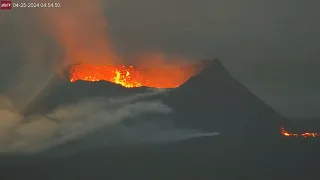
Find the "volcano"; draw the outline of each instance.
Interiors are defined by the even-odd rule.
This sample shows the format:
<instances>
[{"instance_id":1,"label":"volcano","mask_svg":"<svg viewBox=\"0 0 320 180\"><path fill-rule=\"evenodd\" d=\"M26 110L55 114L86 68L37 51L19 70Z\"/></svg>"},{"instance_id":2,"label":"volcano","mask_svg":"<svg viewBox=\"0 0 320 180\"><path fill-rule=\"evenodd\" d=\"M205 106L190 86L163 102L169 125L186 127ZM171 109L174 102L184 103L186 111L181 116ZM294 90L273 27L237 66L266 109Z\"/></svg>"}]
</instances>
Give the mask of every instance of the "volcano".
<instances>
[{"instance_id":1,"label":"volcano","mask_svg":"<svg viewBox=\"0 0 320 180\"><path fill-rule=\"evenodd\" d=\"M158 97L166 104L173 108L175 113L177 126L196 127L208 130L215 130L233 132L240 136L244 136L258 131L261 133L279 135L280 127L284 124L288 124L287 120L253 94L239 82L232 77L222 64L218 58L213 60L204 60L194 64L178 69L179 73L186 71L188 76L192 69L194 75L187 81L180 85L170 86L171 90L164 96ZM139 82L139 86L135 88L127 88L123 84L102 79L101 74L107 76L111 79L116 74L111 74L118 70L126 75L124 66L109 71L109 74L100 72L108 70L108 67L73 66L70 75L74 78L71 83L58 77L53 78L49 88L45 89L41 95L32 103L26 109L26 114L44 111L49 111L62 104L71 103L81 99L93 97L111 97L146 92L152 85L147 87L142 85L147 85L142 81ZM130 74L143 74L146 70L135 71L132 66L128 66ZM87 76L89 71L91 79L80 79ZM101 78L98 80L94 80L95 75ZM94 68L98 69L93 74ZM147 79L140 75L141 79ZM231 122L234 126L228 126ZM164 80L169 78L160 78ZM82 68L87 70L80 70Z\"/></svg>"},{"instance_id":2,"label":"volcano","mask_svg":"<svg viewBox=\"0 0 320 180\"><path fill-rule=\"evenodd\" d=\"M23 113L27 115L48 112L62 104L67 104L75 102L81 99L96 97L116 97L146 92L151 87L169 87L170 89L168 93L154 97L159 99L169 106L174 109L175 125L179 127L189 127L198 128L209 131L214 131L225 132L224 135L233 135L241 141L250 137L254 134L264 135L266 139L272 139L279 138L284 126L286 131L293 132L298 129L292 122L282 116L252 93L238 81L234 79L218 58L211 60L208 59L176 69L181 76L175 76L179 79L184 75L181 81L174 80L170 81L170 74L164 73L158 73L158 77L162 77L159 84L156 80L151 81L147 81L149 72L156 71L160 71L160 69L137 69L132 66L121 66L117 67L78 65L72 67L68 73L70 78L69 81L61 78L57 76L53 77L47 88L24 109ZM123 75L129 73L130 77L121 81L116 81L112 80L116 75L117 70ZM191 76L185 83L182 83L184 78ZM256 141L261 142L261 136ZM148 86L147 82L153 82ZM176 82L170 85L170 82Z\"/></svg>"},{"instance_id":3,"label":"volcano","mask_svg":"<svg viewBox=\"0 0 320 180\"><path fill-rule=\"evenodd\" d=\"M121 66L117 67L99 66L80 65L72 66L68 72L70 78L69 81L55 76L44 90L21 112L26 115L41 114L49 112L62 104L70 104L82 99L97 97L117 97L146 92L151 88L160 87L169 87L170 90L164 95L160 94L151 98L159 99L174 110L174 123L177 127L190 128L196 128L208 131L215 131L220 132L225 136L231 136L241 142L249 140L258 143L266 143L270 140L278 139L282 136L289 137L297 137L297 132L299 129L296 124L282 116L252 93L238 81L234 79L219 59L207 60L198 61L199 62L178 68L173 80L170 80L170 74L161 72L167 72L158 68L152 69L139 69L132 66ZM318 137L319 133L308 131L299 133L303 137ZM154 71L158 72L156 76L147 76ZM192 76L185 83L181 83L189 76ZM117 72L119 72L120 78L116 82ZM253 134L259 134L259 138L252 137ZM152 77L158 77L152 80Z\"/></svg>"},{"instance_id":4,"label":"volcano","mask_svg":"<svg viewBox=\"0 0 320 180\"><path fill-rule=\"evenodd\" d=\"M320 148L318 139L294 138L283 137L281 133L281 127L285 127L287 131L295 130L296 126L289 120L282 116L252 93L238 81L234 79L218 59L201 61L197 66L205 65L201 72L193 76L181 85L166 92L149 98L159 99L173 109L173 115L174 126L181 129L195 128L207 131L220 132L219 136L202 138L170 143L129 147L108 147L93 149L68 157L60 158L20 157L16 159L4 158L0 163L1 171L0 176L9 179L19 179L25 177L45 179L49 178L58 179L86 179L90 178L97 179L222 179L228 180L242 178L255 180L264 179L319 179L320 175L314 168L320 159L319 152ZM68 104L83 98L96 97L108 97L121 96L149 91L149 87L127 88L120 84L106 81L91 82L78 80L72 83L57 77L52 79L49 87L25 109L24 113L27 115L47 112L62 104ZM42 173L30 173L35 169Z\"/></svg>"}]
</instances>

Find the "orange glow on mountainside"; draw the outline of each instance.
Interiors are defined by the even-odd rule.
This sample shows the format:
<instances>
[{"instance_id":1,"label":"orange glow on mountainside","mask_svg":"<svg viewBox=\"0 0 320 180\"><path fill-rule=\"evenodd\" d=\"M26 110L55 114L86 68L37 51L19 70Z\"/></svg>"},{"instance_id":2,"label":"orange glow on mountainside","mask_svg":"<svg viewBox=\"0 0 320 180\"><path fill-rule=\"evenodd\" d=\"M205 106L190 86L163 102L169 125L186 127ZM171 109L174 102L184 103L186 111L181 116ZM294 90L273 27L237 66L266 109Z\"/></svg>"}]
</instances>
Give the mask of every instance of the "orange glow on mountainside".
<instances>
[{"instance_id":1,"label":"orange glow on mountainside","mask_svg":"<svg viewBox=\"0 0 320 180\"><path fill-rule=\"evenodd\" d=\"M174 88L178 87L189 79L195 72L192 68L188 69L175 68L171 67L163 67L148 69L143 69L137 68L133 66L106 66L94 65L80 64L72 67L69 72L69 78L70 82L74 82L79 80L95 82L96 81L107 81L122 85L123 86L128 88L141 87L141 86L157 88Z\"/></svg>"},{"instance_id":2,"label":"orange glow on mountainside","mask_svg":"<svg viewBox=\"0 0 320 180\"><path fill-rule=\"evenodd\" d=\"M319 137L320 135L319 133L311 132L306 132L298 134L299 133L290 133L283 128L285 127L281 127L281 133L283 136L290 137L305 137L303 138L312 137Z\"/></svg>"}]
</instances>

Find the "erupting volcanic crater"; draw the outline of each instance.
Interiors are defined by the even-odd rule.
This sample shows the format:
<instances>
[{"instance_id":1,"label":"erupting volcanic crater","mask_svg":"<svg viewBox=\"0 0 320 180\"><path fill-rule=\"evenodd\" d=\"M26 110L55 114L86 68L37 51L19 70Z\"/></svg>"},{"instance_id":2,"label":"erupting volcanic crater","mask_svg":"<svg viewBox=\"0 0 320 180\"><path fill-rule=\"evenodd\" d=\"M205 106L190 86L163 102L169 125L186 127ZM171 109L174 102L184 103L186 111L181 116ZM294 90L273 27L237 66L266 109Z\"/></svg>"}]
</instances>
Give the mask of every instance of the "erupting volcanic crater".
<instances>
[{"instance_id":1,"label":"erupting volcanic crater","mask_svg":"<svg viewBox=\"0 0 320 180\"><path fill-rule=\"evenodd\" d=\"M124 65L116 66L90 65L91 64L79 64L71 67L69 71L69 78L70 82L74 82L79 80L92 82L99 81L106 81L114 83L119 84L127 88L145 87L160 88L176 88L184 83L192 76L199 72L199 67L194 66L174 67L159 67L143 69L144 68L138 68L132 65L128 66Z\"/></svg>"}]
</instances>

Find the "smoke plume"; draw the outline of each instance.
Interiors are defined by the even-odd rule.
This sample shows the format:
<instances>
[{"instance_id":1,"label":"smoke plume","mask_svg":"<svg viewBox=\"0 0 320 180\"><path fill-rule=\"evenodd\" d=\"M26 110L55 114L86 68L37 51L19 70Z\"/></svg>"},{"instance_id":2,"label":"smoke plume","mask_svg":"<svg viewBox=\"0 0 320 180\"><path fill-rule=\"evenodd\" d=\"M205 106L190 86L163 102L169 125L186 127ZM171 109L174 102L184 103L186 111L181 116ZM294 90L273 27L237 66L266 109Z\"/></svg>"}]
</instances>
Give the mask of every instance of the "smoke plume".
<instances>
[{"instance_id":1,"label":"smoke plume","mask_svg":"<svg viewBox=\"0 0 320 180\"><path fill-rule=\"evenodd\" d=\"M65 52L65 65L81 63L112 65L119 62L119 58L107 34L107 25L108 25L101 8L101 3L97 0L90 1L82 0L69 0L67 1L61 1L61 8L49 8L41 10L42 17L41 19L44 26L44 30L48 33L62 46Z\"/></svg>"},{"instance_id":2,"label":"smoke plume","mask_svg":"<svg viewBox=\"0 0 320 180\"><path fill-rule=\"evenodd\" d=\"M166 124L164 118L157 121L152 121L142 118L142 122L129 125L120 124L125 120L132 121L133 118L139 118L145 113L158 115L163 114L169 114L173 111L169 107L156 100L151 101L144 98L164 93L162 89L121 98L96 98L83 100L77 103L69 105L62 105L50 113L43 115L38 115L30 117L26 117L20 116L12 102L7 98L1 96L0 103L0 138L0 153L31 153L43 151L57 145L66 144L69 142L84 138L97 132L103 128L104 134L98 134L99 139L104 141L99 142L95 137L89 140L96 143L89 145L86 143L81 147L77 147L77 152L82 149L93 148L99 146L105 146L147 143L157 143L175 141L204 136L214 136L218 133L204 133L198 130L184 129L178 129Z\"/></svg>"},{"instance_id":3,"label":"smoke plume","mask_svg":"<svg viewBox=\"0 0 320 180\"><path fill-rule=\"evenodd\" d=\"M35 152L47 149L53 146L71 141L84 136L89 133L91 133L100 128L108 126L112 126L128 118L138 116L145 113L170 113L171 109L160 102L156 101L143 101L143 98L154 95L156 93L153 92L144 94L115 99L108 99L100 98L83 100L75 104L61 106L49 114L33 116L34 117L24 117L19 115L14 106L9 99L2 97L0 107L0 152L3 153L26 152Z\"/></svg>"},{"instance_id":4,"label":"smoke plume","mask_svg":"<svg viewBox=\"0 0 320 180\"><path fill-rule=\"evenodd\" d=\"M98 0L94 0L89 2L84 0L69 0L67 1L62 1L60 8L53 9L48 8L41 11L41 16L40 20L43 25L44 31L50 35L53 39L57 41L64 51L65 57L64 56L63 66L68 66L71 64L83 64L106 65L124 64L128 63L128 59L124 59L122 55L117 52L113 42L108 34L109 26L107 19L104 14L103 9L104 6L102 2ZM160 52L148 52L137 55L133 55L129 61L130 61L140 67L171 67L174 65L180 65L186 63L186 59L179 57L171 57Z\"/></svg>"}]
</instances>

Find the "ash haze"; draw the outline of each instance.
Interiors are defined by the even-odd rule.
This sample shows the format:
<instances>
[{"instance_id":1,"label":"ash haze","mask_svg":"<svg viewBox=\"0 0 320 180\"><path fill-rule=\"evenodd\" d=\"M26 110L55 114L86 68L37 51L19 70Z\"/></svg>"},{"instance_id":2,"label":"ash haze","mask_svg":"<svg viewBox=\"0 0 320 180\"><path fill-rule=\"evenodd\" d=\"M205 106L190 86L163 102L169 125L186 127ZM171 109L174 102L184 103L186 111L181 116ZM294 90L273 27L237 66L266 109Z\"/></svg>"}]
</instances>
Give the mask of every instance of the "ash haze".
<instances>
[{"instance_id":1,"label":"ash haze","mask_svg":"<svg viewBox=\"0 0 320 180\"><path fill-rule=\"evenodd\" d=\"M107 24L106 37L117 53L124 57L130 57L142 54L157 52L188 57L192 59L211 58L216 57L220 58L231 73L268 104L284 115L290 117L313 118L320 117L320 113L316 107L320 107L320 84L318 68L320 64L320 53L318 43L320 39L320 25L317 20L320 16L318 9L320 2L316 1L282 0L284 1L268 0L255 1L219 0L212 1L204 0L195 1L187 0L137 0L133 1L125 0L103 1L94 8L102 8ZM26 85L21 85L21 76L28 81L29 87L33 83L45 82L53 74L49 70L61 61L62 54L66 49L62 47L43 28L44 22L48 27L58 25L47 21L39 20L38 10L26 9L16 9L12 11L0 11L1 34L0 49L0 74L1 90L20 100L30 95L21 95L31 90L27 90ZM88 23L86 27L82 26L76 27L80 36L86 33L82 28L95 27ZM12 92L13 87L17 87L19 83L23 92ZM66 5L64 0L60 0L62 6ZM76 5L83 1L73 1ZM76 11L65 9L67 13ZM69 22L67 18L62 22Z\"/></svg>"}]
</instances>

